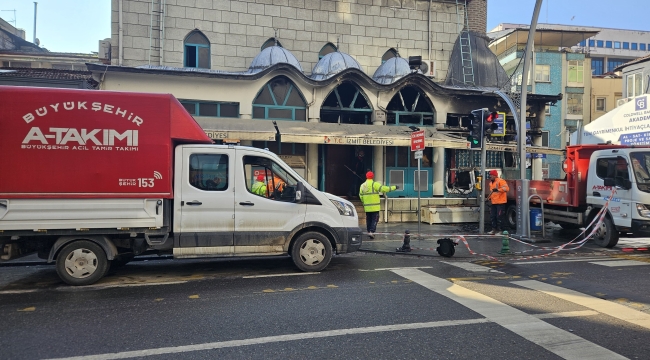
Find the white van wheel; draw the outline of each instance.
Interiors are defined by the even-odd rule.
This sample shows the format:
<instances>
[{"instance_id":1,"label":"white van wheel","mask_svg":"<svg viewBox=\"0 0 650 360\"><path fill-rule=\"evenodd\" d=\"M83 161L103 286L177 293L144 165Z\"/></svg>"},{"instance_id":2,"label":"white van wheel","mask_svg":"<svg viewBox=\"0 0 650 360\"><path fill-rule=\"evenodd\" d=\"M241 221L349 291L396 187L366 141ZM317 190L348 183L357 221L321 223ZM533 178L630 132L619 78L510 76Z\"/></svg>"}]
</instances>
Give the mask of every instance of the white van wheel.
<instances>
[{"instance_id":1,"label":"white van wheel","mask_svg":"<svg viewBox=\"0 0 650 360\"><path fill-rule=\"evenodd\" d=\"M108 270L109 266L109 262L103 249L98 245L90 241L84 240L77 240L67 245L60 250L56 260L56 269L59 276L66 283L77 286L93 284L104 276Z\"/></svg>"},{"instance_id":2,"label":"white van wheel","mask_svg":"<svg viewBox=\"0 0 650 360\"><path fill-rule=\"evenodd\" d=\"M608 248L612 248L618 243L619 237L619 233L616 229L610 217L606 216L603 222L598 229L595 234L594 239L594 243L602 247Z\"/></svg>"},{"instance_id":3,"label":"white van wheel","mask_svg":"<svg viewBox=\"0 0 650 360\"><path fill-rule=\"evenodd\" d=\"M317 232L308 232L299 236L293 245L291 255L295 265L302 271L310 272L321 271L328 265L332 257L332 247L328 238L322 234Z\"/></svg>"}]
</instances>

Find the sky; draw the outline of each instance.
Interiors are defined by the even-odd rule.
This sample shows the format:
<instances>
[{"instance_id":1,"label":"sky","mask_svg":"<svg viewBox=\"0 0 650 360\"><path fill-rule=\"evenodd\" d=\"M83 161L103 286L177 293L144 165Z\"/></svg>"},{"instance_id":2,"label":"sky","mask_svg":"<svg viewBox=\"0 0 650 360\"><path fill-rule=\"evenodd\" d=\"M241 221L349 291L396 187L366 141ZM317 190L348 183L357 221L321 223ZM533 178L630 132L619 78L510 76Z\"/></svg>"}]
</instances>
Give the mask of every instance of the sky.
<instances>
[{"instance_id":1,"label":"sky","mask_svg":"<svg viewBox=\"0 0 650 360\"><path fill-rule=\"evenodd\" d=\"M38 5L36 33L41 45L51 51L88 53L98 51L98 41L111 37L110 20L110 0L39 0ZM613 2L609 0L543 0L538 22L543 23L590 26L623 29L650 31L650 21L642 14L647 8L648 0L617 0ZM500 23L515 23L530 24L536 0L488 0L488 30L492 29ZM16 27L26 30L26 40L33 41L34 2L27 0L0 0L0 17L13 24L14 19Z\"/></svg>"}]
</instances>

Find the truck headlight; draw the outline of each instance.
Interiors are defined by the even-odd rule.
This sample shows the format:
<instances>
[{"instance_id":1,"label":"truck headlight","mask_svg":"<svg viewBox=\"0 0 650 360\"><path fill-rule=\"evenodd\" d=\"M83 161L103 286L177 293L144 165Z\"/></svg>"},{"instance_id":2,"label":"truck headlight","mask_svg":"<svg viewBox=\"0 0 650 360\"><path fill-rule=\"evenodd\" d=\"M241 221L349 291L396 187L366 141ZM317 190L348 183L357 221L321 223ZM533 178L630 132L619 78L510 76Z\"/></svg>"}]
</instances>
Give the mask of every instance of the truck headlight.
<instances>
[{"instance_id":1,"label":"truck headlight","mask_svg":"<svg viewBox=\"0 0 650 360\"><path fill-rule=\"evenodd\" d=\"M341 201L335 200L330 199L331 201L336 207L341 215L346 216L353 216L355 215L354 208L350 205Z\"/></svg>"},{"instance_id":2,"label":"truck headlight","mask_svg":"<svg viewBox=\"0 0 650 360\"><path fill-rule=\"evenodd\" d=\"M650 218L650 209L648 209L646 205L639 203L637 203L636 206L638 212L641 217L643 217Z\"/></svg>"}]
</instances>

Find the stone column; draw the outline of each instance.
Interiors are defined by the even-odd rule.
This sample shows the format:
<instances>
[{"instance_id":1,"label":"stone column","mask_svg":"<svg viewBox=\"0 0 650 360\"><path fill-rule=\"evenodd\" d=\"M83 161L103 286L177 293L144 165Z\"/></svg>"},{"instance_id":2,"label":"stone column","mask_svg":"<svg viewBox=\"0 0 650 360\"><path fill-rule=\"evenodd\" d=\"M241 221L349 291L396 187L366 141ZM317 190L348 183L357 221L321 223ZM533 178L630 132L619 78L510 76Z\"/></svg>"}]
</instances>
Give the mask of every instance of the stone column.
<instances>
[{"instance_id":1,"label":"stone column","mask_svg":"<svg viewBox=\"0 0 650 360\"><path fill-rule=\"evenodd\" d=\"M542 168L543 160L540 158L534 158L535 154L530 154L531 155L532 173L531 171L532 176L531 180L542 180ZM542 146L542 138L541 136L533 139L533 145L536 146Z\"/></svg>"},{"instance_id":2,"label":"stone column","mask_svg":"<svg viewBox=\"0 0 650 360\"><path fill-rule=\"evenodd\" d=\"M445 149L441 147L434 147L433 150L433 197L444 197L444 191L445 165Z\"/></svg>"},{"instance_id":3,"label":"stone column","mask_svg":"<svg viewBox=\"0 0 650 360\"><path fill-rule=\"evenodd\" d=\"M314 187L318 188L318 144L307 144L306 149L306 172L305 177L308 183ZM310 117L308 122L319 122L319 119Z\"/></svg>"},{"instance_id":4,"label":"stone column","mask_svg":"<svg viewBox=\"0 0 650 360\"><path fill-rule=\"evenodd\" d=\"M375 175L375 180L384 184L386 183L387 178L384 173L385 166L383 153L384 151L384 146L373 146L373 171ZM375 110L372 115L372 124L376 126L385 126L385 122L386 116L385 112L381 110Z\"/></svg>"}]
</instances>

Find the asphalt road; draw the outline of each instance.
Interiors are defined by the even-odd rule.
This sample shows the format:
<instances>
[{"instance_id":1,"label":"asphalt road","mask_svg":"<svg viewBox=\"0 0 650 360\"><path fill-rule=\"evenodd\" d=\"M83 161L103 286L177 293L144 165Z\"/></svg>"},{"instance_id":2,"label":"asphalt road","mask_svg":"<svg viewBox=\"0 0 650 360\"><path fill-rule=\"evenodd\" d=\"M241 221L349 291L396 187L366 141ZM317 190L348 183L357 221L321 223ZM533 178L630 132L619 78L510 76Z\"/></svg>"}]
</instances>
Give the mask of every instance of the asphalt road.
<instances>
[{"instance_id":1,"label":"asphalt road","mask_svg":"<svg viewBox=\"0 0 650 360\"><path fill-rule=\"evenodd\" d=\"M61 284L52 265L0 267L0 359L87 358L210 359L217 358L270 359L479 359L650 359L650 253L614 251L601 254L579 254L556 256L546 259L519 261L504 259L422 257L359 252L335 257L324 272L312 274L299 273L288 257L245 259L160 260L136 261L118 269L97 284L81 288Z\"/></svg>"}]
</instances>

